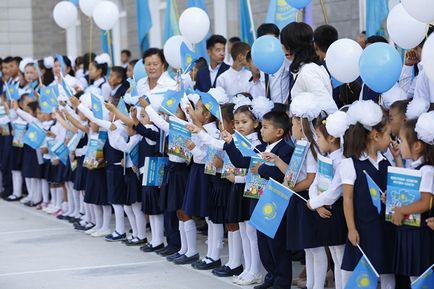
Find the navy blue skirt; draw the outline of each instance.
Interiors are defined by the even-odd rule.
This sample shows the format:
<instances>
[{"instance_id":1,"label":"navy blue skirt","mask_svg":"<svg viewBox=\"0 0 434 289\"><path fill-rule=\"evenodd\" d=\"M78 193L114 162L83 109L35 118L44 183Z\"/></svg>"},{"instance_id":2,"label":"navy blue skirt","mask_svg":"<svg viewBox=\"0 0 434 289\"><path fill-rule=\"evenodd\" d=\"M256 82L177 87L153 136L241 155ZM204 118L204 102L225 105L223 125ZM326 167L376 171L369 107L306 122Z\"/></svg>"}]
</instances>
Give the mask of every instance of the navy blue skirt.
<instances>
[{"instance_id":1,"label":"navy blue skirt","mask_svg":"<svg viewBox=\"0 0 434 289\"><path fill-rule=\"evenodd\" d=\"M67 167L62 163L60 161L58 165L52 165L52 171L54 174L52 181L53 184L62 184L66 182L67 180Z\"/></svg>"},{"instance_id":2,"label":"navy blue skirt","mask_svg":"<svg viewBox=\"0 0 434 289\"><path fill-rule=\"evenodd\" d=\"M36 151L28 145L24 145L23 150L23 159L22 168L21 170L23 178L42 178L42 169L41 165L39 165Z\"/></svg>"},{"instance_id":3,"label":"navy blue skirt","mask_svg":"<svg viewBox=\"0 0 434 289\"><path fill-rule=\"evenodd\" d=\"M108 195L107 199L109 204L115 204L124 205L126 202L126 186L123 172L124 168L121 166L115 165L111 165L106 168L106 176Z\"/></svg>"},{"instance_id":4,"label":"navy blue skirt","mask_svg":"<svg viewBox=\"0 0 434 289\"><path fill-rule=\"evenodd\" d=\"M329 210L331 211L332 216L328 219L323 218L314 210L315 214L319 236L318 234L317 239L321 240L322 246L336 246L345 244L348 236L348 233L344 214L343 207L343 199L342 197L336 201Z\"/></svg>"},{"instance_id":5,"label":"navy blue skirt","mask_svg":"<svg viewBox=\"0 0 434 289\"><path fill-rule=\"evenodd\" d=\"M11 169L15 171L21 171L22 167L23 155L23 148L12 146L11 149L12 160L11 163Z\"/></svg>"},{"instance_id":6,"label":"navy blue skirt","mask_svg":"<svg viewBox=\"0 0 434 289\"><path fill-rule=\"evenodd\" d=\"M100 168L98 169L88 170L86 181L84 201L86 203L97 205L109 205L108 201L107 190L107 185L105 168Z\"/></svg>"},{"instance_id":7,"label":"navy blue skirt","mask_svg":"<svg viewBox=\"0 0 434 289\"><path fill-rule=\"evenodd\" d=\"M160 207L161 211L174 212L182 208L185 193L186 189L189 172L189 166L185 163L178 163L170 161L169 162L166 168L163 179L160 189Z\"/></svg>"},{"instance_id":8,"label":"navy blue skirt","mask_svg":"<svg viewBox=\"0 0 434 289\"><path fill-rule=\"evenodd\" d=\"M251 199L243 197L243 195L245 184L243 183L236 183L232 185L227 197L226 212L225 220L228 224L232 223L236 223L243 222L249 220L251 215L250 213Z\"/></svg>"},{"instance_id":9,"label":"navy blue skirt","mask_svg":"<svg viewBox=\"0 0 434 289\"><path fill-rule=\"evenodd\" d=\"M145 214L150 215L158 215L163 213L163 212L160 207L160 190L158 187L152 186L145 186L143 187L142 188L142 195L141 193L142 201L142 210Z\"/></svg>"},{"instance_id":10,"label":"navy blue skirt","mask_svg":"<svg viewBox=\"0 0 434 289\"><path fill-rule=\"evenodd\" d=\"M125 196L125 205L131 205L137 202L141 202L141 184L139 179L135 172L130 168L126 168L126 174L124 177L124 181L126 185Z\"/></svg>"},{"instance_id":11,"label":"navy blue skirt","mask_svg":"<svg viewBox=\"0 0 434 289\"><path fill-rule=\"evenodd\" d=\"M226 220L226 209L228 196L230 192L232 187L232 183L226 179L222 179L220 172L215 175L209 175L210 181L209 209L209 218L213 223L218 224L224 224Z\"/></svg>"},{"instance_id":12,"label":"navy blue skirt","mask_svg":"<svg viewBox=\"0 0 434 289\"><path fill-rule=\"evenodd\" d=\"M52 163L48 160L44 160L44 163L42 165L42 178L49 182L50 178L51 168L50 170L51 164Z\"/></svg>"},{"instance_id":13,"label":"navy blue skirt","mask_svg":"<svg viewBox=\"0 0 434 289\"><path fill-rule=\"evenodd\" d=\"M204 173L204 164L193 163L191 167L190 173L188 179L183 203L182 208L185 213L190 216L203 217L207 217L209 214L209 208L210 180L210 176Z\"/></svg>"},{"instance_id":14,"label":"navy blue skirt","mask_svg":"<svg viewBox=\"0 0 434 289\"><path fill-rule=\"evenodd\" d=\"M66 174L67 178L67 182L68 181L73 183L75 179L76 170L72 170L70 161L68 159L67 167L66 165L67 169Z\"/></svg>"},{"instance_id":15,"label":"navy blue skirt","mask_svg":"<svg viewBox=\"0 0 434 289\"><path fill-rule=\"evenodd\" d=\"M84 156L82 156L76 158L77 162L77 167L75 171L74 185L74 189L78 191L84 191L86 187L86 180L87 172L87 168L83 167L83 164Z\"/></svg>"},{"instance_id":16,"label":"navy blue skirt","mask_svg":"<svg viewBox=\"0 0 434 289\"><path fill-rule=\"evenodd\" d=\"M423 225L419 228L404 226L398 227L397 232L394 260L395 273L400 275L409 276L420 276L429 267L434 263L434 232L425 225Z\"/></svg>"}]
</instances>

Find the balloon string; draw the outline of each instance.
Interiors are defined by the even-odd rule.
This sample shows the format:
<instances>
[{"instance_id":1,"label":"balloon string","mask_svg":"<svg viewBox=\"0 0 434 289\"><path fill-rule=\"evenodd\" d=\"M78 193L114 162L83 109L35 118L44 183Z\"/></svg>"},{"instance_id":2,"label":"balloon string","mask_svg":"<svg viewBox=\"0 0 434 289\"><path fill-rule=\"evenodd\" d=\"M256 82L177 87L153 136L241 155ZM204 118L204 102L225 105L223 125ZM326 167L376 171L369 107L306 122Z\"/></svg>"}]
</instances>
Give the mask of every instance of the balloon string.
<instances>
[{"instance_id":1,"label":"balloon string","mask_svg":"<svg viewBox=\"0 0 434 289\"><path fill-rule=\"evenodd\" d=\"M107 30L107 42L109 51L111 67L113 66L113 60L112 47L111 34L111 30Z\"/></svg>"},{"instance_id":2,"label":"balloon string","mask_svg":"<svg viewBox=\"0 0 434 289\"><path fill-rule=\"evenodd\" d=\"M329 22L328 23L328 18L324 3L324 1L322 0L320 0L321 7L324 18L325 23L328 24Z\"/></svg>"},{"instance_id":3,"label":"balloon string","mask_svg":"<svg viewBox=\"0 0 434 289\"><path fill-rule=\"evenodd\" d=\"M92 40L93 26L93 22L91 17L89 17L90 24L89 39L89 57L88 70L90 70L91 60L92 62L92 55L91 57L92 51Z\"/></svg>"}]
</instances>

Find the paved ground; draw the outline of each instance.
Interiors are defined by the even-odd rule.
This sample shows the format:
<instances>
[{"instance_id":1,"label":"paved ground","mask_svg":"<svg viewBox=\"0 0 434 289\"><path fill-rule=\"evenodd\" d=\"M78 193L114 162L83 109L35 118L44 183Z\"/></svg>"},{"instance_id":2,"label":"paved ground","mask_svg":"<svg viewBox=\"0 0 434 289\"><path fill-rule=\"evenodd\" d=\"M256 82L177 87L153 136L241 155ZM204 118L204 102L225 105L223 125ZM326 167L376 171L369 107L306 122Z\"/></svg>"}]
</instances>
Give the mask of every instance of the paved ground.
<instances>
[{"instance_id":1,"label":"paved ground","mask_svg":"<svg viewBox=\"0 0 434 289\"><path fill-rule=\"evenodd\" d=\"M169 263L154 253L141 253L137 247L127 247L118 243L110 243L98 238L93 238L73 230L70 224L35 210L16 203L11 203L0 201L0 289L100 289L191 289L202 288L211 289L252 288L232 285L230 278L216 278L209 272L200 272L193 269L189 266L177 266ZM200 237L199 244L201 253L206 252L205 237ZM223 261L227 259L227 246L225 246ZM300 266L296 265L294 275L299 272Z\"/></svg>"}]
</instances>

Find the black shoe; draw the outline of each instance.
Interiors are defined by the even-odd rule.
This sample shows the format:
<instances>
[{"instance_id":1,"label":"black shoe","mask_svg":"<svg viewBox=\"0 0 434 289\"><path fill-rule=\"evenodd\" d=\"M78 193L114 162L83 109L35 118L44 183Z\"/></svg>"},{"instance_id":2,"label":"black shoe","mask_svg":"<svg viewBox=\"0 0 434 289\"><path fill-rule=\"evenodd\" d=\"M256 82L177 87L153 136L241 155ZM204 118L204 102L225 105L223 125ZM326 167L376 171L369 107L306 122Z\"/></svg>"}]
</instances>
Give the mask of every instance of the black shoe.
<instances>
[{"instance_id":1,"label":"black shoe","mask_svg":"<svg viewBox=\"0 0 434 289\"><path fill-rule=\"evenodd\" d=\"M166 257L172 255L180 250L178 249L180 248L175 248L171 246L167 246L165 250L157 252L157 254L163 257Z\"/></svg>"},{"instance_id":2,"label":"black shoe","mask_svg":"<svg viewBox=\"0 0 434 289\"><path fill-rule=\"evenodd\" d=\"M151 252L155 252L157 250L162 249L164 248L164 244L163 243L155 247L154 247L149 243L144 246L140 247L140 249L141 251L146 253Z\"/></svg>"},{"instance_id":3,"label":"black shoe","mask_svg":"<svg viewBox=\"0 0 434 289\"><path fill-rule=\"evenodd\" d=\"M136 237L135 237L130 240L126 240L125 245L128 246L141 246L147 244L147 238L141 239L140 239Z\"/></svg>"},{"instance_id":4,"label":"black shoe","mask_svg":"<svg viewBox=\"0 0 434 289\"><path fill-rule=\"evenodd\" d=\"M166 260L170 262L172 262L176 259L182 256L184 256L177 252L171 255L166 257Z\"/></svg>"},{"instance_id":5,"label":"black shoe","mask_svg":"<svg viewBox=\"0 0 434 289\"><path fill-rule=\"evenodd\" d=\"M28 201L24 203L25 206L32 207L33 205L32 201Z\"/></svg>"},{"instance_id":6,"label":"black shoe","mask_svg":"<svg viewBox=\"0 0 434 289\"><path fill-rule=\"evenodd\" d=\"M208 257L205 258L209 260L212 262L208 263L204 261L199 261L195 263L192 264L192 267L198 270L209 270L220 267L221 265L221 260L214 260Z\"/></svg>"},{"instance_id":7,"label":"black shoe","mask_svg":"<svg viewBox=\"0 0 434 289\"><path fill-rule=\"evenodd\" d=\"M253 289L270 289L274 286L271 284L267 283L263 283L263 284L253 287Z\"/></svg>"},{"instance_id":8,"label":"black shoe","mask_svg":"<svg viewBox=\"0 0 434 289\"><path fill-rule=\"evenodd\" d=\"M166 251L169 246L168 244L167 246L165 246L162 248L155 251L155 253L160 254L160 252L162 252Z\"/></svg>"},{"instance_id":9,"label":"black shoe","mask_svg":"<svg viewBox=\"0 0 434 289\"><path fill-rule=\"evenodd\" d=\"M95 225L96 224L92 224L89 226L90 223L88 223L84 225L80 225L74 228L77 230L82 231L86 231L94 227Z\"/></svg>"},{"instance_id":10,"label":"black shoe","mask_svg":"<svg viewBox=\"0 0 434 289\"><path fill-rule=\"evenodd\" d=\"M66 218L66 216L62 215L58 215L56 218L60 220L65 220Z\"/></svg>"},{"instance_id":11,"label":"black shoe","mask_svg":"<svg viewBox=\"0 0 434 289\"><path fill-rule=\"evenodd\" d=\"M12 195L8 196L5 200L7 201L12 202L18 201L22 199L22 197L18 197L14 195Z\"/></svg>"},{"instance_id":12,"label":"black shoe","mask_svg":"<svg viewBox=\"0 0 434 289\"><path fill-rule=\"evenodd\" d=\"M181 265L190 264L195 262L199 259L199 255L198 253L190 257L185 256L187 255L182 255L174 260L173 259L173 263L177 265Z\"/></svg>"},{"instance_id":13,"label":"black shoe","mask_svg":"<svg viewBox=\"0 0 434 289\"><path fill-rule=\"evenodd\" d=\"M113 233L106 236L105 235L105 240L109 242L114 242L121 241L125 239L126 239L126 233L122 234L117 233L119 232L114 231Z\"/></svg>"},{"instance_id":14,"label":"black shoe","mask_svg":"<svg viewBox=\"0 0 434 289\"><path fill-rule=\"evenodd\" d=\"M243 271L243 266L241 265L233 269L227 266L223 266L218 268L213 269L212 272L215 276L222 277L227 277L236 276L240 275Z\"/></svg>"}]
</instances>

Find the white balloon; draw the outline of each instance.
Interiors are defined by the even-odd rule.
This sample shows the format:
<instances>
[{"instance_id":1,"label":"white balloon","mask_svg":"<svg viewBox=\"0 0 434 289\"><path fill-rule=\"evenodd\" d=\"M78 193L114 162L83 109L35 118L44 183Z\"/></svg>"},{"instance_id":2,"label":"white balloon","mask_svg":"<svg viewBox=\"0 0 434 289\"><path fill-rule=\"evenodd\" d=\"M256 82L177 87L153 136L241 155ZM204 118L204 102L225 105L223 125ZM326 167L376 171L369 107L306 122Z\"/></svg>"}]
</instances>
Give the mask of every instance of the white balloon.
<instances>
[{"instance_id":1,"label":"white balloon","mask_svg":"<svg viewBox=\"0 0 434 289\"><path fill-rule=\"evenodd\" d=\"M81 10L86 16L91 17L92 17L95 6L100 2L102 1L100 0L79 0L79 6Z\"/></svg>"},{"instance_id":2,"label":"white balloon","mask_svg":"<svg viewBox=\"0 0 434 289\"><path fill-rule=\"evenodd\" d=\"M361 55L363 51L362 47L355 41L347 38L343 38L338 40L331 44L327 51L325 60L327 65L328 70L333 77L340 82L344 83L348 83L352 82L358 78L360 74L359 67L359 60Z\"/></svg>"},{"instance_id":3,"label":"white balloon","mask_svg":"<svg viewBox=\"0 0 434 289\"><path fill-rule=\"evenodd\" d=\"M387 21L387 29L389 34L391 38L396 44L402 48L406 49L410 49L415 47L420 44L425 37L427 29L427 24L419 21L410 16L402 4L398 4L391 10L388 16Z\"/></svg>"},{"instance_id":4,"label":"white balloon","mask_svg":"<svg viewBox=\"0 0 434 289\"><path fill-rule=\"evenodd\" d=\"M424 45L422 51L422 55L421 59L423 66L423 70L428 77L431 81L432 82L434 82L434 33L429 36Z\"/></svg>"},{"instance_id":5,"label":"white balloon","mask_svg":"<svg viewBox=\"0 0 434 289\"><path fill-rule=\"evenodd\" d=\"M180 48L183 41L186 44L189 49L192 49L192 45L187 41L186 41L184 37L180 35L176 35L169 38L164 45L163 52L167 62L172 68L176 69L180 69L181 67L181 59Z\"/></svg>"},{"instance_id":6,"label":"white balloon","mask_svg":"<svg viewBox=\"0 0 434 289\"><path fill-rule=\"evenodd\" d=\"M422 22L427 23L434 21L434 1L432 0L402 0L401 2L407 12L414 18Z\"/></svg>"},{"instance_id":7,"label":"white balloon","mask_svg":"<svg viewBox=\"0 0 434 289\"><path fill-rule=\"evenodd\" d=\"M108 30L112 29L118 20L119 16L119 10L117 6L117 5L110 1L102 1L96 5L94 10L93 13L93 18L96 24L100 29L104 30Z\"/></svg>"},{"instance_id":8,"label":"white balloon","mask_svg":"<svg viewBox=\"0 0 434 289\"><path fill-rule=\"evenodd\" d=\"M206 12L201 9L196 7L192 7L185 10L181 15L179 19L179 28L181 33L187 41L194 44L199 42L203 40L209 32L210 26L210 21L208 16Z\"/></svg>"},{"instance_id":9,"label":"white balloon","mask_svg":"<svg viewBox=\"0 0 434 289\"><path fill-rule=\"evenodd\" d=\"M77 10L76 6L72 3L68 1L62 1L58 3L57 3L53 10L53 17L57 25L61 27L62 28L66 29L75 25L77 18Z\"/></svg>"}]
</instances>

